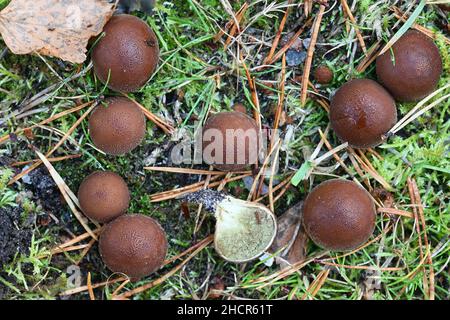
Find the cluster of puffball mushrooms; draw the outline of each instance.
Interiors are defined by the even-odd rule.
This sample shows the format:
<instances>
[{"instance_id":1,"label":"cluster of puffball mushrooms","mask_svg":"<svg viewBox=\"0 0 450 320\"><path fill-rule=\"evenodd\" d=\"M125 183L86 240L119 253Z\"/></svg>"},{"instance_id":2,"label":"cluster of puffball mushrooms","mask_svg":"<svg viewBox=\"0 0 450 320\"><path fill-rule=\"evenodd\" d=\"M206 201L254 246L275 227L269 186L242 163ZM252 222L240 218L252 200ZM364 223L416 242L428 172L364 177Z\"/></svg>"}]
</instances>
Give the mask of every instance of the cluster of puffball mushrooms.
<instances>
[{"instance_id":1,"label":"cluster of puffball mushrooms","mask_svg":"<svg viewBox=\"0 0 450 320\"><path fill-rule=\"evenodd\" d=\"M339 139L355 148L365 148L377 146L385 140L389 131L397 121L396 101L416 101L426 96L436 88L442 71L442 62L438 49L430 39L416 31L409 31L393 45L390 51L378 57L376 67L379 83L368 79L350 80L339 89L331 100L330 111L331 125ZM103 172L97 171L86 177L79 187L78 196L81 209L87 217L100 223L106 223L101 232L99 243L100 254L107 267L114 272L124 273L132 279L138 279L157 271L164 262L168 246L166 234L158 222L143 214L126 214L130 200L130 195L126 182L117 174L107 171ZM303 223L307 233L314 243L325 249L340 251L352 250L365 243L374 231L376 219L375 205L370 193L354 182L341 179L333 179L320 184L307 196L302 209ZM148 81L157 67L159 56L159 48L156 35L145 22L134 16L122 14L111 17L92 52L95 75L112 90L123 93L135 92ZM215 249L221 257L233 262L245 262L258 258L271 246L277 231L276 219L273 213L263 205L244 201L210 190L187 195L187 201L203 203L206 210L213 212L216 218ZM111 97L95 108L89 120L89 132L95 146L107 154L122 155L132 150L140 144L146 132L145 117L139 106L125 97ZM254 119L245 114L245 109L238 105L234 111L218 113L209 117L202 131L213 128L223 132L229 129L260 130ZM245 142L244 162L208 163L218 170L231 172L243 170L254 164L258 157L250 151L249 146L261 146L260 135L256 134ZM320 66L315 73L316 81L323 84L332 82L333 72L325 66ZM223 139L224 159L236 159L238 151L234 142L234 149L225 147L230 141ZM208 147L207 143L203 140L203 148Z\"/></svg>"}]
</instances>

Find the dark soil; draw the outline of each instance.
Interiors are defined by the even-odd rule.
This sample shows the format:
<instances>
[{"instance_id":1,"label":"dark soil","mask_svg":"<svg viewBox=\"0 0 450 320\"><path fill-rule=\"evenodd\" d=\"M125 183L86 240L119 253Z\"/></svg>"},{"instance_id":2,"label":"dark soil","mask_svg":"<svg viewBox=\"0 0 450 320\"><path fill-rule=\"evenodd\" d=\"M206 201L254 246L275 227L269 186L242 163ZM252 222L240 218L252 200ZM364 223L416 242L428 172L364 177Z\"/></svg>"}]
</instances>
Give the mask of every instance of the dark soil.
<instances>
[{"instance_id":1,"label":"dark soil","mask_svg":"<svg viewBox=\"0 0 450 320\"><path fill-rule=\"evenodd\" d=\"M27 254L31 243L32 229L22 223L20 218L23 211L21 207L6 207L4 208L0 208L0 267L12 261L16 254Z\"/></svg>"}]
</instances>

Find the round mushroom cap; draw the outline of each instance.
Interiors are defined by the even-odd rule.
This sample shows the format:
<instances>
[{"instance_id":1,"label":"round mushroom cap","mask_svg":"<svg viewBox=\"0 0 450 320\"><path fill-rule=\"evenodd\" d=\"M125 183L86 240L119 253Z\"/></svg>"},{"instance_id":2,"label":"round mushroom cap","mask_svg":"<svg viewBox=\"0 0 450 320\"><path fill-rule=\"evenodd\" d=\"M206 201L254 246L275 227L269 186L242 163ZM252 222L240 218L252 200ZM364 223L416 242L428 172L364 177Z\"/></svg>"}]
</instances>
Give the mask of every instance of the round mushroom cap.
<instances>
[{"instance_id":1,"label":"round mushroom cap","mask_svg":"<svg viewBox=\"0 0 450 320\"><path fill-rule=\"evenodd\" d=\"M222 171L239 171L257 162L261 144L260 141L259 128L254 119L241 112L235 111L230 112L223 112L210 116L203 128L202 137L202 146L204 162L211 165L215 168Z\"/></svg>"},{"instance_id":2,"label":"round mushroom cap","mask_svg":"<svg viewBox=\"0 0 450 320\"><path fill-rule=\"evenodd\" d=\"M247 110L245 106L241 103L237 103L233 105L232 109L237 112L241 112L242 113L247 114Z\"/></svg>"},{"instance_id":3,"label":"round mushroom cap","mask_svg":"<svg viewBox=\"0 0 450 320\"><path fill-rule=\"evenodd\" d=\"M138 279L148 275L156 271L162 266L167 252L168 244L165 232L157 221L147 216L138 214L127 214L119 217L108 224L102 230L99 241L99 248L100 254L105 264L112 272L123 273L132 279Z\"/></svg>"},{"instance_id":4,"label":"round mushroom cap","mask_svg":"<svg viewBox=\"0 0 450 320\"><path fill-rule=\"evenodd\" d=\"M331 100L330 109L330 117L331 125L338 137L344 142L348 142L350 146L358 148L366 148L375 146L381 143L385 134L390 130L397 121L397 112L395 102L391 96L383 87L373 80L365 79L356 79L346 83L339 89Z\"/></svg>"},{"instance_id":5,"label":"round mushroom cap","mask_svg":"<svg viewBox=\"0 0 450 320\"><path fill-rule=\"evenodd\" d=\"M333 72L329 67L325 65L320 65L322 66L317 67L314 74L314 77L317 82L321 84L328 84L332 81L334 77L334 73Z\"/></svg>"},{"instance_id":6,"label":"round mushroom cap","mask_svg":"<svg viewBox=\"0 0 450 320\"><path fill-rule=\"evenodd\" d=\"M96 107L90 116L89 121L89 129L90 135L95 146L107 154L116 155L121 155L131 151L140 144L145 135L146 129L146 124L145 117L142 111L134 102L127 98L123 97L111 97L104 100L104 103Z\"/></svg>"},{"instance_id":7,"label":"round mushroom cap","mask_svg":"<svg viewBox=\"0 0 450 320\"><path fill-rule=\"evenodd\" d=\"M366 242L372 234L375 228L376 214L374 202L367 191L355 183L350 181L338 179L334 179L322 183L311 191L305 200L303 208L303 222L306 231L314 243L325 249L337 251L342 251L353 250Z\"/></svg>"},{"instance_id":8,"label":"round mushroom cap","mask_svg":"<svg viewBox=\"0 0 450 320\"><path fill-rule=\"evenodd\" d=\"M118 174L108 171L96 171L91 174L82 181L78 191L78 199L82 210L85 215L95 221L102 223L108 222L118 217L126 212L130 201L130 194L126 183Z\"/></svg>"},{"instance_id":9,"label":"round mushroom cap","mask_svg":"<svg viewBox=\"0 0 450 320\"><path fill-rule=\"evenodd\" d=\"M425 97L434 91L438 84L442 71L442 61L439 50L432 40L420 32L414 30L410 30L404 35L385 53L377 58L376 63L376 70L378 79L383 86L387 88L396 100L406 102L418 101Z\"/></svg>"},{"instance_id":10,"label":"round mushroom cap","mask_svg":"<svg viewBox=\"0 0 450 320\"><path fill-rule=\"evenodd\" d=\"M147 82L154 72L157 66L159 58L159 47L157 37L149 26L144 21L134 16L125 14L121 14L112 17L105 26L103 31L104 35L99 40L94 47L92 51L92 58L94 67L94 71L98 78L110 88L115 91L124 92L133 92L138 90Z\"/></svg>"}]
</instances>

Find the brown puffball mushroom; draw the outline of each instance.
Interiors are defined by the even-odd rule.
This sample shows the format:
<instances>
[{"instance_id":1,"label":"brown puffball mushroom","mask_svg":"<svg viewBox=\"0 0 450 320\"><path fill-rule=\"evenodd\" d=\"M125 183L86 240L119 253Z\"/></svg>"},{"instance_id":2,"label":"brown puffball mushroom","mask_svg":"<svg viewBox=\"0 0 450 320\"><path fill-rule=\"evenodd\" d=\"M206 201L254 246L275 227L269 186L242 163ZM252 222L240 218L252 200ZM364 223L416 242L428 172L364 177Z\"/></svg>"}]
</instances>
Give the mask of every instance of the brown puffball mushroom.
<instances>
[{"instance_id":1,"label":"brown puffball mushroom","mask_svg":"<svg viewBox=\"0 0 450 320\"><path fill-rule=\"evenodd\" d=\"M339 89L331 100L330 109L330 117L331 125L338 137L344 142L348 142L350 146L358 148L364 148L373 147L381 143L385 134L390 130L397 121L397 112L395 102L391 96L383 87L373 80L365 79L356 79L346 83Z\"/></svg>"},{"instance_id":2,"label":"brown puffball mushroom","mask_svg":"<svg viewBox=\"0 0 450 320\"><path fill-rule=\"evenodd\" d=\"M321 65L315 69L314 76L315 80L320 84L328 84L331 82L332 82L334 75L333 71L327 66L325 65Z\"/></svg>"},{"instance_id":3,"label":"brown puffball mushroom","mask_svg":"<svg viewBox=\"0 0 450 320\"><path fill-rule=\"evenodd\" d=\"M442 71L442 61L439 50L433 41L419 31L411 30L404 35L386 52L377 58L376 63L376 70L378 79L383 86L387 88L396 100L403 102L410 102L420 100L434 91L438 84Z\"/></svg>"},{"instance_id":4,"label":"brown puffball mushroom","mask_svg":"<svg viewBox=\"0 0 450 320\"><path fill-rule=\"evenodd\" d=\"M203 158L204 162L211 165L217 169L223 171L238 171L242 170L258 161L258 156L261 144L260 141L259 129L254 119L241 112L234 111L232 112L223 112L210 116L203 128L202 137L202 144Z\"/></svg>"},{"instance_id":5,"label":"brown puffball mushroom","mask_svg":"<svg viewBox=\"0 0 450 320\"><path fill-rule=\"evenodd\" d=\"M96 107L89 118L89 129L90 135L95 146L107 154L116 155L121 155L131 151L140 144L145 135L146 129L146 124L145 117L142 111L134 102L127 98L123 97L112 97L105 99L104 103Z\"/></svg>"},{"instance_id":6,"label":"brown puffball mushroom","mask_svg":"<svg viewBox=\"0 0 450 320\"><path fill-rule=\"evenodd\" d=\"M110 221L125 213L128 207L130 199L129 191L126 183L120 176L115 173L108 171L96 171L84 179L81 184L78 191L78 197L81 209L85 215L93 220L101 223L105 223Z\"/></svg>"},{"instance_id":7,"label":"brown puffball mushroom","mask_svg":"<svg viewBox=\"0 0 450 320\"><path fill-rule=\"evenodd\" d=\"M232 109L237 112L241 112L242 113L247 114L247 110L245 106L241 103L237 103L233 105Z\"/></svg>"},{"instance_id":8,"label":"brown puffball mushroom","mask_svg":"<svg viewBox=\"0 0 450 320\"><path fill-rule=\"evenodd\" d=\"M107 83L108 87L115 91L122 92L133 92L138 90L147 82L154 72L157 66L159 58L159 47L157 37L147 23L134 16L125 14L121 14L112 17L104 27L103 34L92 50L92 58L94 66L94 71L97 76L103 83Z\"/></svg>"},{"instance_id":9,"label":"brown puffball mushroom","mask_svg":"<svg viewBox=\"0 0 450 320\"><path fill-rule=\"evenodd\" d=\"M165 232L157 221L145 215L129 214L120 217L107 224L102 230L99 241L99 249L101 257L108 268L113 272L124 273L133 280L139 279L156 271L162 266L167 252L168 244Z\"/></svg>"},{"instance_id":10,"label":"brown puffball mushroom","mask_svg":"<svg viewBox=\"0 0 450 320\"><path fill-rule=\"evenodd\" d=\"M312 241L321 247L329 250L340 251L352 250L365 243L371 236L375 228L376 214L374 202L367 191L355 183L350 181L339 179L334 179L322 183L311 191L305 200L303 208L303 221L305 229Z\"/></svg>"}]
</instances>

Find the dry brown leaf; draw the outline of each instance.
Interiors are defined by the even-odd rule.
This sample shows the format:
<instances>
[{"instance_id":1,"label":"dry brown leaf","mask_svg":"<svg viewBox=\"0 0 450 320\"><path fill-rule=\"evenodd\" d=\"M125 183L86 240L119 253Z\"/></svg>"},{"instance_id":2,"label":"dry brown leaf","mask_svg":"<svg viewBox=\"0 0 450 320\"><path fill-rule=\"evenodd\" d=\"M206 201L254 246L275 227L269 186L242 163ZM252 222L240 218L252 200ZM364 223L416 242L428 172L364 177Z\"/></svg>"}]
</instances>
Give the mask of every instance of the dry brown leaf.
<instances>
[{"instance_id":1,"label":"dry brown leaf","mask_svg":"<svg viewBox=\"0 0 450 320\"><path fill-rule=\"evenodd\" d=\"M90 38L99 34L113 13L114 5L105 0L67 0L63 1L55 0L12 0L8 6L0 12L0 32L8 48L15 54L27 54L35 52L43 55L54 56L73 63L83 63L86 59L86 47Z\"/></svg>"}]
</instances>

